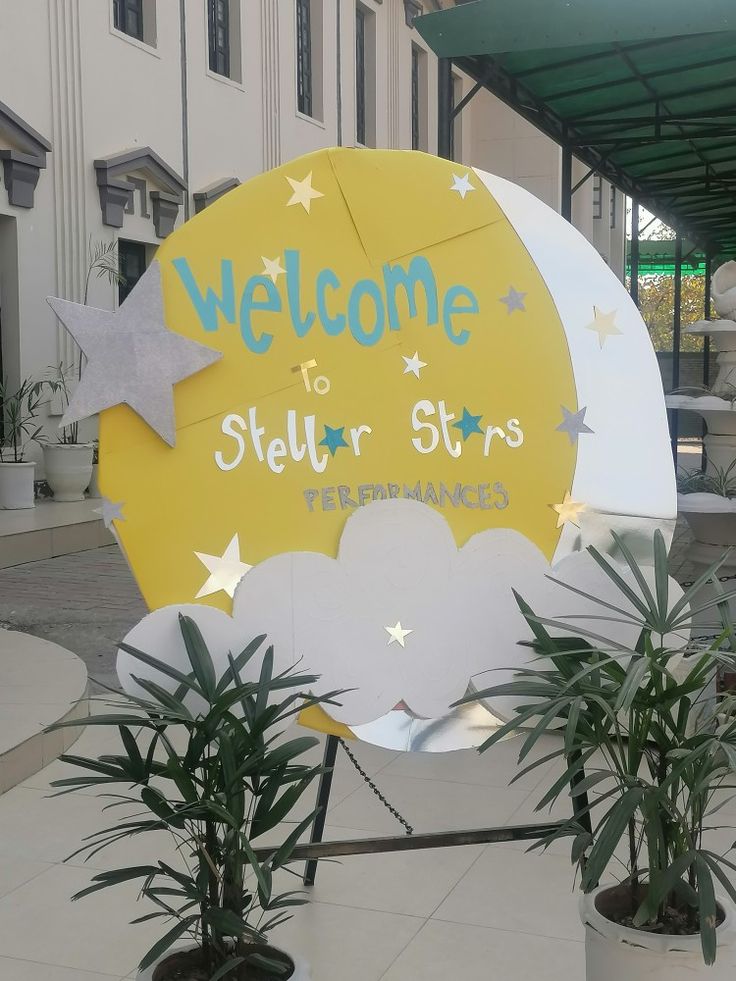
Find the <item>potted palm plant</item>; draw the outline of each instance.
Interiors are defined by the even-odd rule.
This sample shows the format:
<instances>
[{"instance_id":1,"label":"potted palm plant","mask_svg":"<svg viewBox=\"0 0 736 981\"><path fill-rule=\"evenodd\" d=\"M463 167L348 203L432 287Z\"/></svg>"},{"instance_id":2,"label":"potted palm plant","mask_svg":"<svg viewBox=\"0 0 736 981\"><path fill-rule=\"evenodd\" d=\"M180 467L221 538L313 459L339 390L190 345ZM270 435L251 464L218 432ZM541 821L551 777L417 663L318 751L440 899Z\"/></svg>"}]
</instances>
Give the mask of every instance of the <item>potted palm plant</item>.
<instances>
[{"instance_id":1,"label":"potted palm plant","mask_svg":"<svg viewBox=\"0 0 736 981\"><path fill-rule=\"evenodd\" d=\"M654 541L654 581L641 569L621 538L614 537L622 558L635 577L640 593L629 586L616 565L591 547L588 551L621 592L621 604L608 604L569 586L572 592L599 604L601 622L624 618L640 627L638 644L631 651L577 625L573 616L560 621L541 618L517 595L517 601L533 636L538 659L517 672L510 682L481 691L466 700L513 696L514 716L479 748L484 752L508 735L521 735L520 763L526 759L542 733L552 726L561 728L559 748L549 757L527 763L516 778L556 758L564 763L541 790L538 811L570 795L575 814L539 845L546 848L555 838L572 837L572 861L579 867L582 892L580 908L586 934L587 981L642 978L671 981L732 978L736 962L736 890L732 881L736 859L710 840L728 822L722 811L736 785L736 699L732 694L717 695L715 682L719 667L735 665L736 634L728 617L728 598L716 581L721 562L708 569L679 600L670 602L665 541L658 531ZM717 637L696 643L689 640L690 618L705 612L723 614ZM697 598L707 583L721 592L702 602ZM667 638L682 636L680 647L673 647ZM616 883L614 874L623 864L624 873Z\"/></svg>"},{"instance_id":2,"label":"potted palm plant","mask_svg":"<svg viewBox=\"0 0 736 981\"><path fill-rule=\"evenodd\" d=\"M24 379L16 390L11 389L6 380L0 381L0 507L8 509L25 509L34 507L34 488L35 462L26 460L26 451L30 443L42 441L42 427L36 423L43 400L45 383Z\"/></svg>"},{"instance_id":3,"label":"potted palm plant","mask_svg":"<svg viewBox=\"0 0 736 981\"><path fill-rule=\"evenodd\" d=\"M43 448L45 474L47 482L53 492L53 501L62 502L80 501L84 499L85 492L91 481L93 470L94 442L79 442L79 423L75 422L60 428L58 442L46 442ZM51 375L47 381L50 391L60 399L63 411L68 409L71 394L70 384L74 366L60 364L51 369Z\"/></svg>"},{"instance_id":4,"label":"potted palm plant","mask_svg":"<svg viewBox=\"0 0 736 981\"><path fill-rule=\"evenodd\" d=\"M295 823L274 844L273 831L283 823L322 768L301 761L303 754L318 742L314 737L282 738L285 729L303 707L331 700L308 694L317 680L313 675L273 674L273 648L260 653L265 637L257 637L235 656L229 655L227 669L218 677L213 659L193 619L178 617L189 673L124 644L120 646L145 667L146 678L134 678L145 695L109 702L110 712L90 716L88 724L119 729L122 753L90 759L67 755L61 758L88 772L53 782L58 794L96 786L105 792L118 785L117 805L132 802L143 814L90 835L78 853L91 855L122 839L130 839L131 851L140 835L171 835L183 862L178 869L164 861L101 872L74 899L135 879L141 882L140 893L153 907L134 922L159 918L172 924L141 961L139 981L304 981L308 976L307 966L267 943L268 931L291 917L291 909L306 901L301 891L276 892L276 874L287 867L294 847L314 819L314 813ZM271 831L270 842L256 853L257 845Z\"/></svg>"}]
</instances>

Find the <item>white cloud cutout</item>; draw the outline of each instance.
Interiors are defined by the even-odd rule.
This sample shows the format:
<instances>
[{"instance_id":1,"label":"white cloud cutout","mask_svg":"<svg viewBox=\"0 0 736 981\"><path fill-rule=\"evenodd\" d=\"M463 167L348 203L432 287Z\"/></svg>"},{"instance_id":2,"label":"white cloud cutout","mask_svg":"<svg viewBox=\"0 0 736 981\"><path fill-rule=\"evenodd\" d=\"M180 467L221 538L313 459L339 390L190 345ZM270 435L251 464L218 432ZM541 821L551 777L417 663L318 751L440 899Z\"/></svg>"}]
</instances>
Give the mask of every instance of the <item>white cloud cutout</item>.
<instances>
[{"instance_id":1,"label":"white cloud cutout","mask_svg":"<svg viewBox=\"0 0 736 981\"><path fill-rule=\"evenodd\" d=\"M275 649L277 671L299 662L299 669L320 675L322 690L351 689L329 713L348 726L372 723L403 702L414 714L429 720L445 716L450 705L465 694L471 682L478 688L503 681L513 668L531 660L530 651L518 645L531 634L511 594L514 587L540 616L561 618L571 615L592 617L576 623L630 647L636 640L639 630L625 624L593 620L604 611L549 580L549 574L619 606L630 608L587 551L570 555L551 568L540 550L520 533L509 529L488 530L476 535L459 551L444 516L427 506L410 500L379 501L360 509L346 522L337 559L310 552L285 553L268 559L247 572L235 592L233 617L202 605L163 608L147 616L126 637L127 643L185 669L187 662L176 619L179 611L195 618L221 670L226 668L228 651L238 652L255 636L264 632ZM125 690L137 691L131 675L146 676L146 668L121 651L118 657L118 672ZM390 643L386 628L400 621L407 634L404 648ZM507 715L508 705L493 703L494 714ZM670 579L671 603L682 593ZM256 678L260 662L255 660L248 675Z\"/></svg>"}]
</instances>

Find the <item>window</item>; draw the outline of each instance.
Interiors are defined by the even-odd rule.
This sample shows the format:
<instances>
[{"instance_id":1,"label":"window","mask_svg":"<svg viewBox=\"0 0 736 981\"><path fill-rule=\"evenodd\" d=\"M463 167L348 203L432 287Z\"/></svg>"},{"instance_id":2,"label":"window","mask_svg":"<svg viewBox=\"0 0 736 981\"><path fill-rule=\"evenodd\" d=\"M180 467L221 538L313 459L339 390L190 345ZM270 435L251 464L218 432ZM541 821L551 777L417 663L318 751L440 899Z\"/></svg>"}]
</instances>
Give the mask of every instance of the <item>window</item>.
<instances>
[{"instance_id":1,"label":"window","mask_svg":"<svg viewBox=\"0 0 736 981\"><path fill-rule=\"evenodd\" d=\"M416 45L412 45L411 52L411 128L412 150L428 150L427 132L428 128L427 113L427 75L426 66L427 58L426 53Z\"/></svg>"},{"instance_id":2,"label":"window","mask_svg":"<svg viewBox=\"0 0 736 981\"><path fill-rule=\"evenodd\" d=\"M603 195L602 178L598 175L593 175L593 219L602 219L603 215Z\"/></svg>"},{"instance_id":3,"label":"window","mask_svg":"<svg viewBox=\"0 0 736 981\"><path fill-rule=\"evenodd\" d=\"M143 0L113 0L113 19L115 28L125 34L143 41L144 33Z\"/></svg>"},{"instance_id":4,"label":"window","mask_svg":"<svg viewBox=\"0 0 736 981\"><path fill-rule=\"evenodd\" d=\"M366 76L365 53L365 30L366 12L359 6L356 10L356 138L357 142L365 145L366 141Z\"/></svg>"},{"instance_id":5,"label":"window","mask_svg":"<svg viewBox=\"0 0 736 981\"><path fill-rule=\"evenodd\" d=\"M299 112L311 117L313 109L311 13L311 0L296 0L297 70L297 102Z\"/></svg>"},{"instance_id":6,"label":"window","mask_svg":"<svg viewBox=\"0 0 736 981\"><path fill-rule=\"evenodd\" d=\"M207 0L208 4L209 67L212 72L230 78L230 7L229 0Z\"/></svg>"},{"instance_id":7,"label":"window","mask_svg":"<svg viewBox=\"0 0 736 981\"><path fill-rule=\"evenodd\" d=\"M375 146L375 16L361 5L357 5L356 13L356 142L366 146Z\"/></svg>"},{"instance_id":8,"label":"window","mask_svg":"<svg viewBox=\"0 0 736 981\"><path fill-rule=\"evenodd\" d=\"M118 303L122 304L147 269L147 252L145 244L121 239L118 242L118 267L119 273L122 278L118 285Z\"/></svg>"},{"instance_id":9,"label":"window","mask_svg":"<svg viewBox=\"0 0 736 981\"><path fill-rule=\"evenodd\" d=\"M610 186L610 227L613 231L617 226L617 190L615 186Z\"/></svg>"}]
</instances>

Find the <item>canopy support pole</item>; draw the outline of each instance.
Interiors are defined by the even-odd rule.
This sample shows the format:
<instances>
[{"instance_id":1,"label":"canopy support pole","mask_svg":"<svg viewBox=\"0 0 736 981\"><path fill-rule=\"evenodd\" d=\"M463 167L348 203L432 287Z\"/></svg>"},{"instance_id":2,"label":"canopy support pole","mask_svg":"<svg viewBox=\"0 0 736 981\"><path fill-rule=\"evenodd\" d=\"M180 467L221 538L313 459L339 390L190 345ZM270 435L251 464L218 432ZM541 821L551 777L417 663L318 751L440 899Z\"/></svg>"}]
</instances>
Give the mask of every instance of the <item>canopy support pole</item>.
<instances>
[{"instance_id":1,"label":"canopy support pole","mask_svg":"<svg viewBox=\"0 0 736 981\"><path fill-rule=\"evenodd\" d=\"M573 156L571 147L565 144L562 148L560 215L570 223L572 219L572 172Z\"/></svg>"},{"instance_id":2,"label":"canopy support pole","mask_svg":"<svg viewBox=\"0 0 736 981\"><path fill-rule=\"evenodd\" d=\"M707 250L705 255L704 272L705 277L704 290L704 319L709 320L711 316L711 301L712 295L711 290L712 256L711 250ZM705 334L703 348L703 386L708 389L710 382L710 337ZM703 447L702 454L701 469L705 471L707 463L706 449L704 439L707 432L707 426L704 419L702 425Z\"/></svg>"},{"instance_id":3,"label":"canopy support pole","mask_svg":"<svg viewBox=\"0 0 736 981\"><path fill-rule=\"evenodd\" d=\"M448 58L438 58L438 131L437 150L438 156L447 159L452 159L452 152L454 125L452 80L452 60Z\"/></svg>"},{"instance_id":4,"label":"canopy support pole","mask_svg":"<svg viewBox=\"0 0 736 981\"><path fill-rule=\"evenodd\" d=\"M640 227L639 204L637 199L632 199L631 236L631 250L630 265L631 269L630 282L630 294L633 301L638 307L639 303L639 275L640 253Z\"/></svg>"},{"instance_id":5,"label":"canopy support pole","mask_svg":"<svg viewBox=\"0 0 736 981\"><path fill-rule=\"evenodd\" d=\"M673 326L672 377L672 390L678 390L680 382L681 315L682 291L682 249L683 241L682 236L678 230L675 241L675 264ZM677 467L677 457L679 426L679 415L677 410L672 410L671 415L671 423L670 427L674 462Z\"/></svg>"}]
</instances>

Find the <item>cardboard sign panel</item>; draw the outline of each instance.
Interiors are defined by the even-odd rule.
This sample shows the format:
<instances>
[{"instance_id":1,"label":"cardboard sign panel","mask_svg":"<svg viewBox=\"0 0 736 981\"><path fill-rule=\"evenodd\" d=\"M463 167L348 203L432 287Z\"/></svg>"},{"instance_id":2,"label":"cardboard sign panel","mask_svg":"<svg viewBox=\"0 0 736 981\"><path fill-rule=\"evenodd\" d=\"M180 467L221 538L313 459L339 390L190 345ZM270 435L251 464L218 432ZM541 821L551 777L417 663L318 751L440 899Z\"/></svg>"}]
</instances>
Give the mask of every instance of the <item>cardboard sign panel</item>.
<instances>
[{"instance_id":1,"label":"cardboard sign panel","mask_svg":"<svg viewBox=\"0 0 736 981\"><path fill-rule=\"evenodd\" d=\"M476 534L505 528L519 534L542 562L557 562L609 528L646 530L675 518L675 491L659 372L644 324L625 290L585 238L530 194L505 181L436 157L404 151L324 150L241 184L169 237L158 251L149 279L159 277L166 329L196 346L180 351L181 367L160 354L158 333L137 359L146 388L159 374L173 386L174 438L166 442L133 400L105 409L101 421L101 488L110 502L123 505L115 529L150 609L197 602L231 613L236 586L246 598L251 567L302 551L334 560L349 517L375 501L418 501L441 516L447 545L456 555ZM392 546L391 525L402 511L387 506L370 534L378 550L372 575L385 577L387 569L413 582L417 611L423 605L422 581L442 573L440 552L397 533ZM381 608L389 660L418 640L415 626ZM469 663L448 656L447 671L458 673L451 686L436 685L417 717L437 714L450 689L467 687ZM308 590L283 598L282 629L291 630ZM371 725L370 698L352 718L342 712L343 724ZM314 639L291 632L290 652L313 646ZM364 672L343 648L346 681ZM355 644L354 658L373 658ZM503 650L502 664L517 655Z\"/></svg>"}]
</instances>

